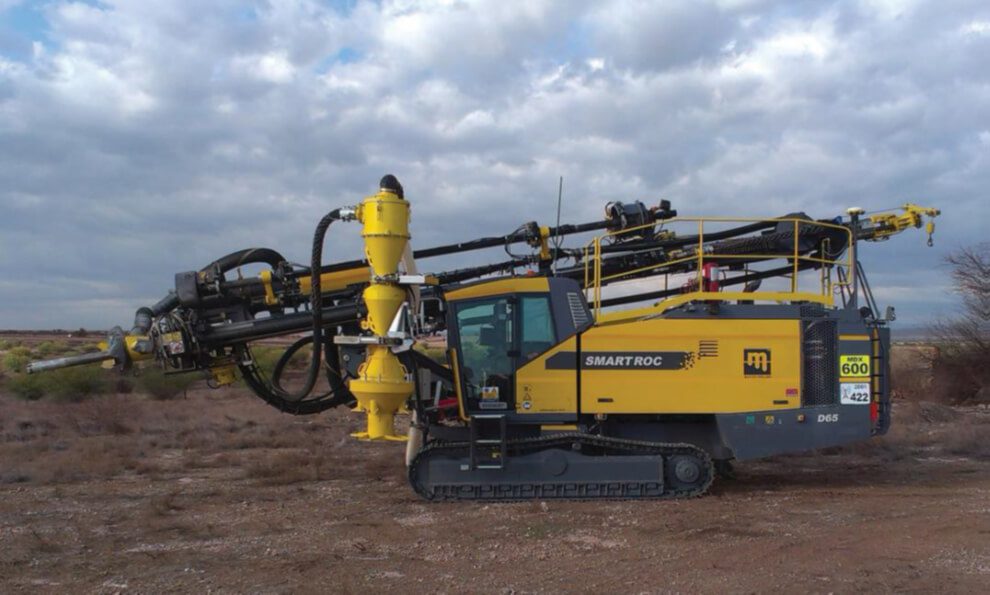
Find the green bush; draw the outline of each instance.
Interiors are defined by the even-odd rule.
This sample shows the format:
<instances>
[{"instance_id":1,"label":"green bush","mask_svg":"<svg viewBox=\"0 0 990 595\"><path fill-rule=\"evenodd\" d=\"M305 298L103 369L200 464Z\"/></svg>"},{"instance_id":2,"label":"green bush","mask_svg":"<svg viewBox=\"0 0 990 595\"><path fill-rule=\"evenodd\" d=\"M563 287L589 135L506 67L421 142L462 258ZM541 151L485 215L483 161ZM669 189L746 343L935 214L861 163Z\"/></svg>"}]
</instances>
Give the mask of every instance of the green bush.
<instances>
[{"instance_id":1,"label":"green bush","mask_svg":"<svg viewBox=\"0 0 990 595\"><path fill-rule=\"evenodd\" d=\"M8 379L5 383L6 390L17 397L26 400L36 400L40 399L46 394L47 390L46 383L42 376L17 374Z\"/></svg>"},{"instance_id":2,"label":"green bush","mask_svg":"<svg viewBox=\"0 0 990 595\"><path fill-rule=\"evenodd\" d=\"M155 400L170 400L185 392L188 387L200 378L194 374L165 374L160 368L144 368L136 378L137 391L146 393Z\"/></svg>"},{"instance_id":3,"label":"green bush","mask_svg":"<svg viewBox=\"0 0 990 595\"><path fill-rule=\"evenodd\" d=\"M267 375L271 374L277 361L283 351L268 347L262 347L256 346L251 348L251 354L257 367Z\"/></svg>"},{"instance_id":4,"label":"green bush","mask_svg":"<svg viewBox=\"0 0 990 595\"><path fill-rule=\"evenodd\" d=\"M36 346L35 350L40 357L47 358L61 354L63 354L69 350L69 346L67 342L63 341L43 341Z\"/></svg>"},{"instance_id":5,"label":"green bush","mask_svg":"<svg viewBox=\"0 0 990 595\"><path fill-rule=\"evenodd\" d=\"M274 370L276 364L286 350L286 347L272 346L254 346L251 350L256 366L263 371L266 375L270 377ZM312 353L310 347L303 347L293 354L286 367L287 370L294 370L305 369L308 367Z\"/></svg>"},{"instance_id":6,"label":"green bush","mask_svg":"<svg viewBox=\"0 0 990 595\"><path fill-rule=\"evenodd\" d=\"M84 365L57 370L37 375L48 385L47 395L60 400L75 402L83 401L90 397L111 392L113 384L113 373L98 366L90 365Z\"/></svg>"},{"instance_id":7,"label":"green bush","mask_svg":"<svg viewBox=\"0 0 990 595\"><path fill-rule=\"evenodd\" d=\"M113 384L111 374L102 368L94 366L78 366L33 375L16 374L6 381L6 389L19 398L30 400L37 400L45 397L74 402L83 401L90 397L111 392Z\"/></svg>"},{"instance_id":8,"label":"green bush","mask_svg":"<svg viewBox=\"0 0 990 595\"><path fill-rule=\"evenodd\" d=\"M33 355L30 349L23 347L13 347L4 355L3 362L3 366L7 371L14 372L23 372L25 367L32 359Z\"/></svg>"}]
</instances>

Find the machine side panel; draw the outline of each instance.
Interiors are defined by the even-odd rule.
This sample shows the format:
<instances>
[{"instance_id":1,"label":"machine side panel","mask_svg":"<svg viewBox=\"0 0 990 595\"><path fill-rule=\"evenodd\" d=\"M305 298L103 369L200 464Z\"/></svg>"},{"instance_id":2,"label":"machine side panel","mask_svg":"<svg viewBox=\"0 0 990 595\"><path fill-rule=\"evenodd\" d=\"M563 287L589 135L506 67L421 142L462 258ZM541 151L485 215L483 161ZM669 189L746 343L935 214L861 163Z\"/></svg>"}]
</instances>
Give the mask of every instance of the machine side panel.
<instances>
[{"instance_id":1,"label":"machine side panel","mask_svg":"<svg viewBox=\"0 0 990 595\"><path fill-rule=\"evenodd\" d=\"M551 413L558 414L565 413L576 417L577 375L575 367L547 367L547 361L551 359L559 360L561 353L575 354L577 339L573 336L538 356L518 369L516 373L516 413L523 415L547 414Z\"/></svg>"},{"instance_id":2,"label":"machine side panel","mask_svg":"<svg viewBox=\"0 0 990 595\"><path fill-rule=\"evenodd\" d=\"M872 434L869 407L834 405L813 407L785 411L767 410L748 413L715 415L722 441L732 452L736 459L743 460L842 445L867 439Z\"/></svg>"},{"instance_id":3,"label":"machine side panel","mask_svg":"<svg viewBox=\"0 0 990 595\"><path fill-rule=\"evenodd\" d=\"M591 328L582 335L580 358L581 412L590 414L723 413L795 408L801 405L801 329L799 320L678 320L658 318ZM552 358L547 361L548 368L557 363ZM562 351L557 357L565 364Z\"/></svg>"}]
</instances>

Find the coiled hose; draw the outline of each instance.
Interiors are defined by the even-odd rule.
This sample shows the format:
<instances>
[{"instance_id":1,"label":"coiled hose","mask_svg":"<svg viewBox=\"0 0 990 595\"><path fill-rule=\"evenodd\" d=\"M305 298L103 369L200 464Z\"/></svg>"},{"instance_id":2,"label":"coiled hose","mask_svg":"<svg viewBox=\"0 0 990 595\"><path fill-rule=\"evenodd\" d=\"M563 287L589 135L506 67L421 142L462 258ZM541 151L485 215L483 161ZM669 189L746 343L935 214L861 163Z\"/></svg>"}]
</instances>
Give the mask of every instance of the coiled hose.
<instances>
[{"instance_id":1,"label":"coiled hose","mask_svg":"<svg viewBox=\"0 0 990 595\"><path fill-rule=\"evenodd\" d=\"M331 391L312 396L318 378L324 351L329 353L330 347L323 335L323 300L320 275L316 274L311 277L310 305L312 314L312 337L305 337L290 345L278 360L269 381L255 363L246 344L242 346L244 356L238 366L246 383L252 391L272 406L289 413L303 415L317 413L338 405L353 401L353 397L347 389L339 360L326 357L326 369ZM287 260L278 252L269 248L249 248L231 253L212 262L201 270L225 273L240 266L258 263L267 264L274 269ZM308 344L312 344L312 352L304 386L298 391L289 391L281 385L281 377L292 356ZM311 258L311 271L319 271L322 266L324 241L330 224L341 218L340 209L335 209L324 216L318 224L314 233ZM171 311L180 305L177 295L172 292L150 308L143 308L138 311L135 328L147 332L151 318Z\"/></svg>"},{"instance_id":2,"label":"coiled hose","mask_svg":"<svg viewBox=\"0 0 990 595\"><path fill-rule=\"evenodd\" d=\"M238 365L246 384L261 398L269 404L284 412L297 415L306 415L318 413L333 407L353 401L355 397L347 390L339 359L326 357L326 370L330 388L329 392L316 395L312 393L319 375L321 361L324 349L329 356L331 346L324 336L322 314L323 306L320 274L313 274L311 278L310 306L313 315L312 336L299 339L287 348L276 363L269 382L250 356L241 360L249 362ZM311 359L303 388L297 392L290 392L281 385L281 376L293 355L310 343L312 347ZM322 218L317 226L314 235L310 271L319 271L322 266L323 246L327 230L332 223L341 218L340 209L335 209Z\"/></svg>"},{"instance_id":3,"label":"coiled hose","mask_svg":"<svg viewBox=\"0 0 990 595\"><path fill-rule=\"evenodd\" d=\"M296 401L304 399L311 394L318 378L321 365L323 350L322 301L321 276L319 272L322 266L323 247L327 230L333 221L340 220L340 209L335 209L324 216L317 225L314 235L311 258L311 285L310 304L312 315L312 335L311 340L312 346L311 359L304 386L299 392L290 392L281 387L280 383L273 384L274 393L283 400ZM283 364L281 368L277 366L276 380L280 377L281 371L291 354L288 349L278 361Z\"/></svg>"}]
</instances>

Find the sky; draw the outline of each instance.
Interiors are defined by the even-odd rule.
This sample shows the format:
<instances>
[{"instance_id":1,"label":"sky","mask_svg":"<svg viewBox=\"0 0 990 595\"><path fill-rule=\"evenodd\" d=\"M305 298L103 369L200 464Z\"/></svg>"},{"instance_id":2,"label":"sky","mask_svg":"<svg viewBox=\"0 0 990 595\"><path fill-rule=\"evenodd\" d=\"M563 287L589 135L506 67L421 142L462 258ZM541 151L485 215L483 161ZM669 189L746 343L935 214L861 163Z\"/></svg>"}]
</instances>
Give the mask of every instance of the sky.
<instances>
[{"instance_id":1,"label":"sky","mask_svg":"<svg viewBox=\"0 0 990 595\"><path fill-rule=\"evenodd\" d=\"M943 209L931 250L918 231L860 250L879 302L897 306L900 324L922 325L953 312L959 303L942 258L954 249L985 240L990 214L990 2L978 1L643 1L285 1L0 0L0 329L128 327L135 309L165 295L178 271L195 269L238 248L268 245L296 262L307 262L313 229L323 213L374 192L380 176L393 172L402 182L413 208L412 239L415 248L510 232L525 221L555 222L558 177L564 177L563 222L597 221L607 200L671 201L683 216L773 217L800 211L818 219L840 215L851 205L879 211L911 201ZM361 253L357 226L332 227L325 254L328 261L356 258ZM421 270L437 270L499 258L498 252L420 264Z\"/></svg>"}]
</instances>

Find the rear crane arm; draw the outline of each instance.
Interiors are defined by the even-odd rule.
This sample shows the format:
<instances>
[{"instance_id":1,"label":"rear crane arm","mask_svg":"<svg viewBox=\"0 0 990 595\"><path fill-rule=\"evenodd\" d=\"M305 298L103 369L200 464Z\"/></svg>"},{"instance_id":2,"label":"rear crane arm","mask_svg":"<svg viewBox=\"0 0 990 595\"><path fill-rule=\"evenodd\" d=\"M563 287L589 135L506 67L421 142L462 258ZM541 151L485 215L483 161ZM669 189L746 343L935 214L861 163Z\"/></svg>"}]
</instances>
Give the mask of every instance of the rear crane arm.
<instances>
[{"instance_id":1,"label":"rear crane arm","mask_svg":"<svg viewBox=\"0 0 990 595\"><path fill-rule=\"evenodd\" d=\"M858 232L858 239L869 241L881 241L911 228L921 228L923 224L928 237L928 246L932 246L935 227L934 219L941 214L939 209L925 207L911 203L907 203L900 208L902 212L883 212L870 215L864 219Z\"/></svg>"}]
</instances>

